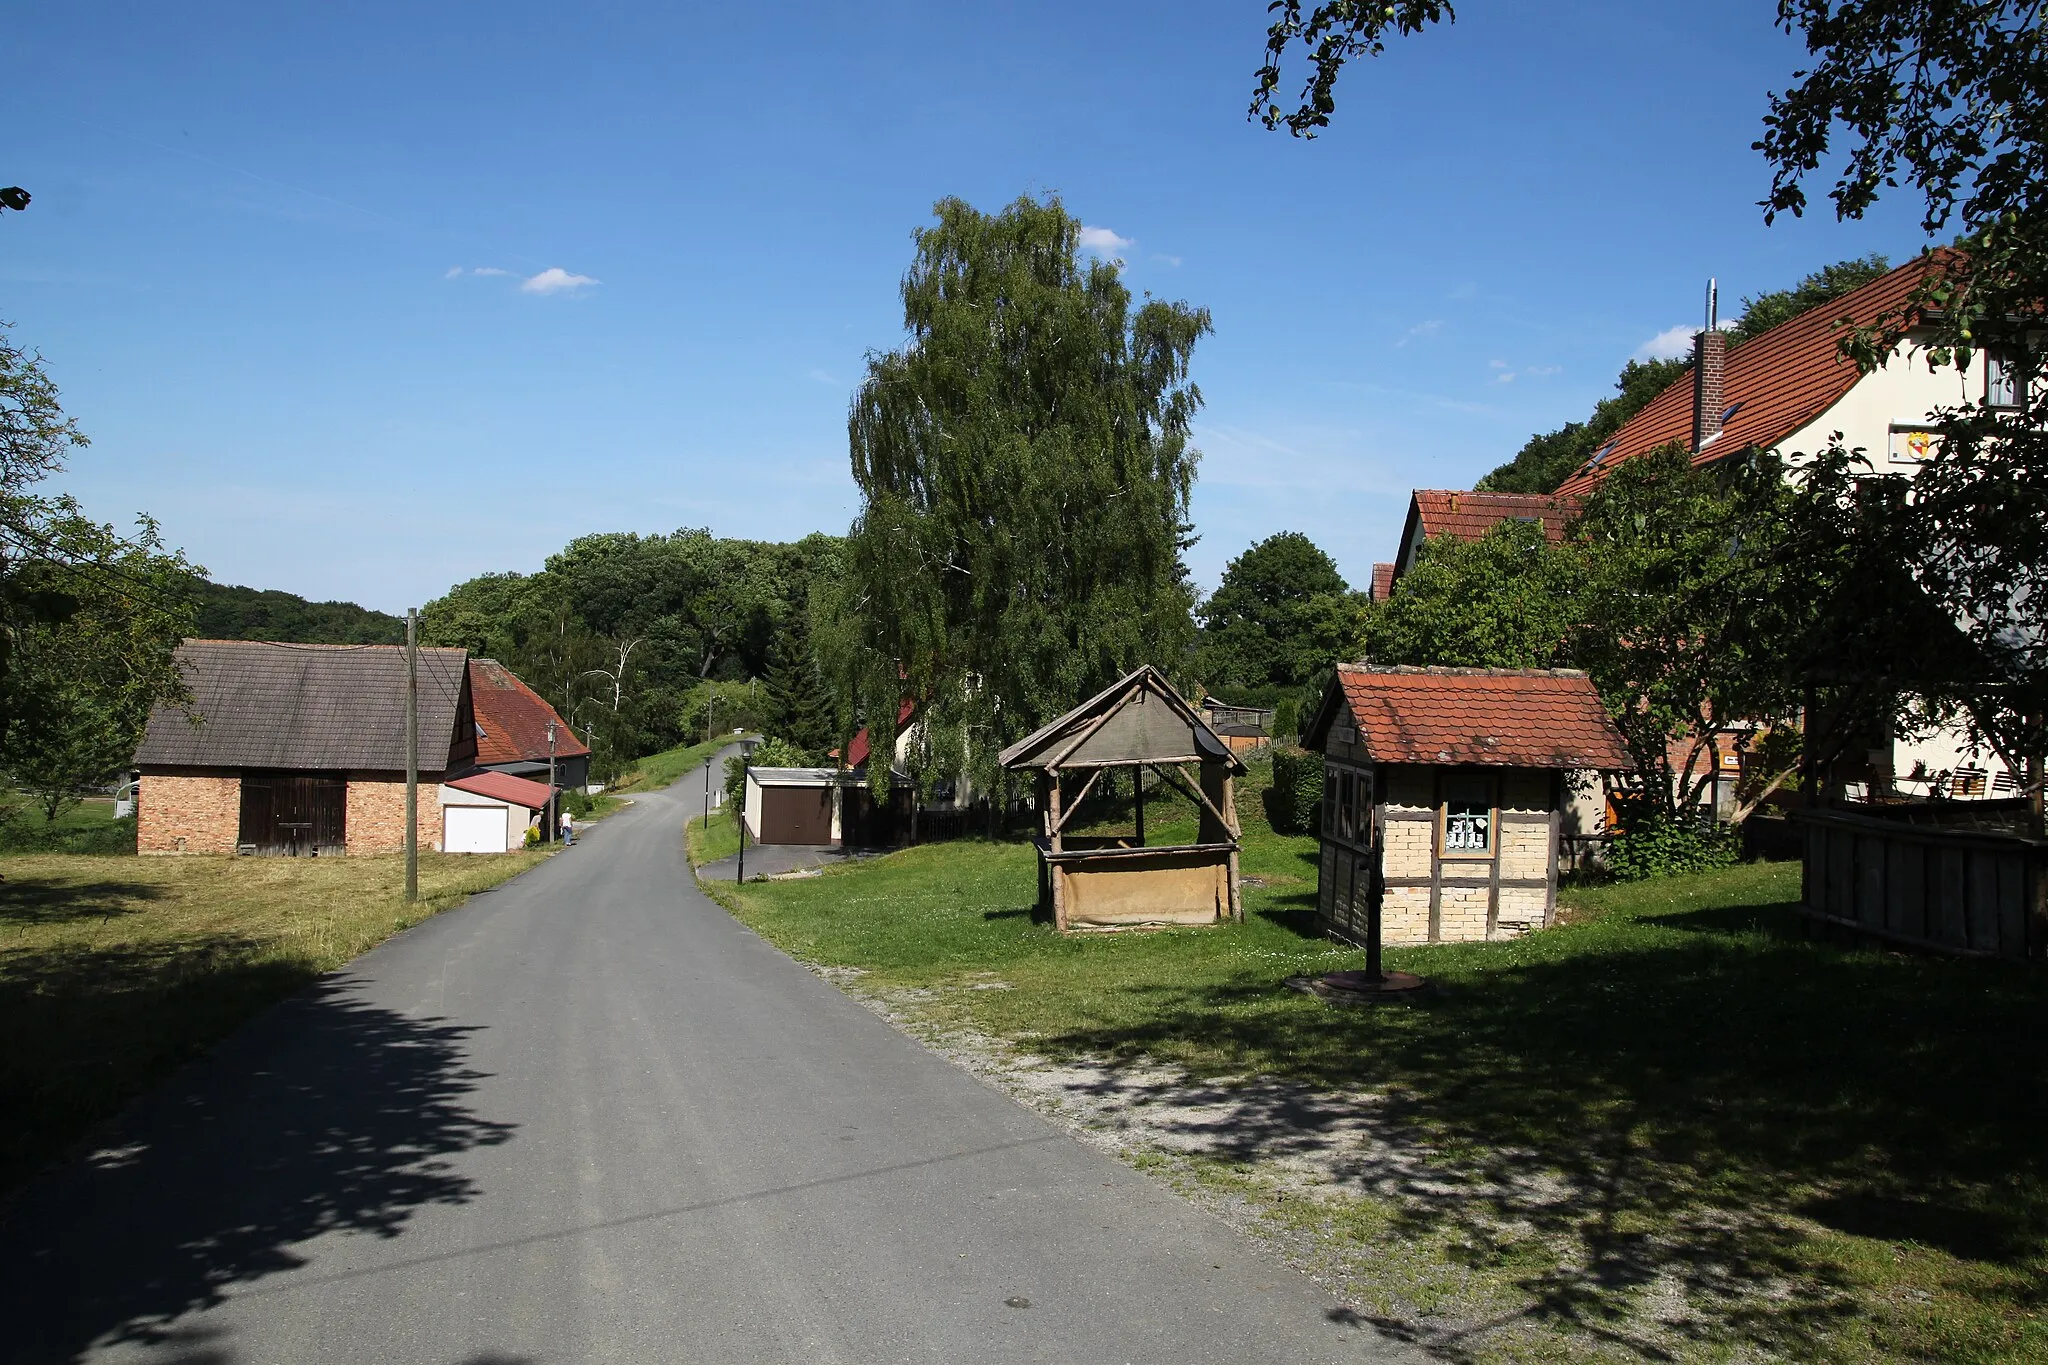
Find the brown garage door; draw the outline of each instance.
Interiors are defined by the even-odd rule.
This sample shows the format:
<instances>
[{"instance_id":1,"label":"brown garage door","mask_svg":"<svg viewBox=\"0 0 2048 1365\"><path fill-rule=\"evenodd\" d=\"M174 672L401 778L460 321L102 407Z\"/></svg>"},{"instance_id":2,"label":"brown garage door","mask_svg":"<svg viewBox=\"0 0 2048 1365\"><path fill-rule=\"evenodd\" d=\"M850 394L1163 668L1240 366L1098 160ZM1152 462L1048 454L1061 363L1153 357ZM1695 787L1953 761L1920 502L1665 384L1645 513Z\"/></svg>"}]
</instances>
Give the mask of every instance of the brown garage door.
<instances>
[{"instance_id":1,"label":"brown garage door","mask_svg":"<svg viewBox=\"0 0 2048 1365\"><path fill-rule=\"evenodd\" d=\"M762 809L760 842L766 844L830 845L833 841L831 833L832 793L828 786L804 787L771 786L762 788Z\"/></svg>"}]
</instances>

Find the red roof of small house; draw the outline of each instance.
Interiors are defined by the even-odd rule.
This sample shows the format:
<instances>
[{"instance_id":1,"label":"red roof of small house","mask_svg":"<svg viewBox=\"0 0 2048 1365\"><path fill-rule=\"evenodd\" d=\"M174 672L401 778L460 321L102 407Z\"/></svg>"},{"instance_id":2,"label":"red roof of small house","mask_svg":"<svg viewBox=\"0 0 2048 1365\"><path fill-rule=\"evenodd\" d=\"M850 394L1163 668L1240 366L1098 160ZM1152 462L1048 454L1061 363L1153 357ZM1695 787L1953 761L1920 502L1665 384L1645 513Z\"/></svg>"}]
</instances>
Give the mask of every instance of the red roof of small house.
<instances>
[{"instance_id":1,"label":"red roof of small house","mask_svg":"<svg viewBox=\"0 0 2048 1365\"><path fill-rule=\"evenodd\" d=\"M549 755L547 725L552 720L557 728L554 752L557 759L588 755L591 750L579 740L551 706L501 663L492 659L471 659L469 663L472 703L477 724L483 733L478 737L477 763L484 765L546 760Z\"/></svg>"},{"instance_id":2,"label":"red roof of small house","mask_svg":"<svg viewBox=\"0 0 2048 1365\"><path fill-rule=\"evenodd\" d=\"M1933 257L1919 257L1831 303L1815 307L1728 351L1724 364L1722 402L1727 415L1719 435L1693 457L1697 465L1752 447L1770 449L1816 419L1844 397L1861 377L1857 367L1840 356L1838 321L1846 317L1865 325L1902 308L1928 273ZM1628 421L1588 466L1560 487L1560 495L1590 492L1615 465L1674 442L1690 443L1693 433L1694 388L1690 369Z\"/></svg>"},{"instance_id":3,"label":"red roof of small house","mask_svg":"<svg viewBox=\"0 0 2048 1365\"><path fill-rule=\"evenodd\" d=\"M448 781L445 785L468 792L532 809L540 809L548 803L551 793L548 785L499 772L486 770Z\"/></svg>"},{"instance_id":4,"label":"red roof of small house","mask_svg":"<svg viewBox=\"0 0 2048 1365\"><path fill-rule=\"evenodd\" d=\"M847 745L846 767L857 768L865 764L869 755L870 745L869 730L864 726ZM909 721L915 709L913 700L905 699L900 703L897 725L899 733Z\"/></svg>"},{"instance_id":5,"label":"red roof of small house","mask_svg":"<svg viewBox=\"0 0 2048 1365\"><path fill-rule=\"evenodd\" d=\"M1333 687L1340 687L1360 738L1374 761L1387 763L1452 764L1616 771L1634 766L1589 677L1579 670L1516 670L1340 664ZM1336 709L1327 701L1310 736L1318 748L1326 737Z\"/></svg>"},{"instance_id":6,"label":"red roof of small house","mask_svg":"<svg viewBox=\"0 0 2048 1365\"><path fill-rule=\"evenodd\" d=\"M1386 588L1391 592L1394 580L1412 566L1413 555L1425 540L1445 535L1461 540L1476 540L1504 521L1523 520L1540 523L1546 538L1553 543L1561 541L1566 527L1579 511L1578 499L1549 494L1499 493L1414 489L1401 540Z\"/></svg>"},{"instance_id":7,"label":"red roof of small house","mask_svg":"<svg viewBox=\"0 0 2048 1365\"><path fill-rule=\"evenodd\" d=\"M1390 563L1376 563L1372 566L1371 589L1371 600L1378 602L1386 600L1392 589L1395 566Z\"/></svg>"},{"instance_id":8,"label":"red roof of small house","mask_svg":"<svg viewBox=\"0 0 2048 1365\"><path fill-rule=\"evenodd\" d=\"M1414 490L1412 512L1419 520L1425 538L1446 535L1465 540L1477 539L1505 520L1527 520L1540 522L1548 541L1561 541L1565 526L1578 511L1576 500L1553 495L1435 490Z\"/></svg>"}]
</instances>

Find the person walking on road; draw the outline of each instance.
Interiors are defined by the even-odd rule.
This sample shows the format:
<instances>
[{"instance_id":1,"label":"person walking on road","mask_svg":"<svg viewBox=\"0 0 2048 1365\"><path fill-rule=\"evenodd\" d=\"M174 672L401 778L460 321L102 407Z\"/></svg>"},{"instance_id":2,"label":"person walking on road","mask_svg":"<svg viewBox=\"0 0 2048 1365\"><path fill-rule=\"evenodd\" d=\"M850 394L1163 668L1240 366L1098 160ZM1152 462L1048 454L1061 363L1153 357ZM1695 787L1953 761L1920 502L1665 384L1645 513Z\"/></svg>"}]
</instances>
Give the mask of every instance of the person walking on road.
<instances>
[{"instance_id":1,"label":"person walking on road","mask_svg":"<svg viewBox=\"0 0 2048 1365\"><path fill-rule=\"evenodd\" d=\"M573 846L575 840L573 814L564 808L561 815L560 829L563 846Z\"/></svg>"}]
</instances>

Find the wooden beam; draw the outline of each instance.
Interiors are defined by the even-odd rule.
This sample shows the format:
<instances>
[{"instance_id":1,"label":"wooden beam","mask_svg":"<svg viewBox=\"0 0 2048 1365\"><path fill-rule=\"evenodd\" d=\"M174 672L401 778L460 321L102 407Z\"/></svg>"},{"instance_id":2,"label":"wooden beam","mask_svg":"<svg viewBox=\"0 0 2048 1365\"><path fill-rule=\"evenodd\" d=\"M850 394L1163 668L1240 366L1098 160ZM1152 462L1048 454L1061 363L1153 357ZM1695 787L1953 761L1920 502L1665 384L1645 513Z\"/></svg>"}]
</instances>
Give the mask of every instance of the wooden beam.
<instances>
[{"instance_id":1,"label":"wooden beam","mask_svg":"<svg viewBox=\"0 0 2048 1365\"><path fill-rule=\"evenodd\" d=\"M1188 783L1183 773L1160 766L1147 764L1164 779L1172 782L1184 793L1190 795L1203 807L1216 817L1226 831L1234 834L1235 826L1200 789L1199 783Z\"/></svg>"},{"instance_id":2,"label":"wooden beam","mask_svg":"<svg viewBox=\"0 0 2048 1365\"><path fill-rule=\"evenodd\" d=\"M1077 814L1086 798L1103 770L1099 769L1091 774L1062 816L1056 829L1060 829Z\"/></svg>"},{"instance_id":3,"label":"wooden beam","mask_svg":"<svg viewBox=\"0 0 2048 1365\"><path fill-rule=\"evenodd\" d=\"M1098 731L1135 694L1144 689L1141 681L1126 690L1083 730L1081 734L1055 757L1044 765L1048 771L1057 771L1070 756Z\"/></svg>"}]
</instances>

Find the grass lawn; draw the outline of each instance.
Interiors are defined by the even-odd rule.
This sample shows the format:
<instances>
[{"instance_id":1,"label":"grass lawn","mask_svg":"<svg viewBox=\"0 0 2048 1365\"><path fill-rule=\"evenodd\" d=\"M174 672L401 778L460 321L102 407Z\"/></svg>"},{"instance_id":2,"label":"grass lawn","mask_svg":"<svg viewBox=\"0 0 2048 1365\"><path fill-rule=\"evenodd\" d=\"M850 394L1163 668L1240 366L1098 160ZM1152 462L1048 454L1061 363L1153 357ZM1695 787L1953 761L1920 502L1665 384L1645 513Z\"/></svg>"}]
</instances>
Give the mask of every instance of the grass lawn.
<instances>
[{"instance_id":1,"label":"grass lawn","mask_svg":"<svg viewBox=\"0 0 2048 1365\"><path fill-rule=\"evenodd\" d=\"M0 1138L0 1190L10 1189L146 1086L259 1010L409 926L533 865L546 854L525 853L483 858L421 853L421 903L404 904L402 857L298 858L21 856L6 859L0 889Z\"/></svg>"},{"instance_id":2,"label":"grass lawn","mask_svg":"<svg viewBox=\"0 0 2048 1365\"><path fill-rule=\"evenodd\" d=\"M727 734L703 743L682 746L638 759L633 768L623 775L609 790L622 793L663 788L672 784L684 774L697 768L710 756L743 736Z\"/></svg>"},{"instance_id":3,"label":"grass lawn","mask_svg":"<svg viewBox=\"0 0 2048 1365\"><path fill-rule=\"evenodd\" d=\"M693 868L734 855L739 851L739 828L736 816L728 809L710 813L708 824L703 816L691 819L686 828L686 845Z\"/></svg>"},{"instance_id":4,"label":"grass lawn","mask_svg":"<svg viewBox=\"0 0 2048 1365\"><path fill-rule=\"evenodd\" d=\"M1314 840L1274 836L1247 802L1247 922L1218 928L1063 938L1033 919L1034 855L1029 845L968 842L920 847L804 880L715 890L742 920L805 961L865 971L858 984L936 1030L963 1029L1013 1042L1041 1057L1169 1068L1230 1086L1269 1076L1324 1094L1369 1097L1378 1130L1435 1174L1306 1200L1265 1176L1257 1160L1178 1161L1179 1177L1234 1203L1246 1224L1301 1247L1372 1312L1426 1319L1433 1293L1457 1300L1467 1321L1498 1315L1515 1328L1446 1338L1454 1358L2048 1361L2048 973L2005 964L1915 958L1806 942L1796 926L1797 865L1759 864L1688 878L1567 892L1568 924L1514 942L1389 950L1389 965L1428 975L1441 989L1415 1005L1343 1011L1281 988L1284 976L1362 965L1362 956L1313 937ZM1246 1105L1239 1118L1284 1145L1283 1123Z\"/></svg>"},{"instance_id":5,"label":"grass lawn","mask_svg":"<svg viewBox=\"0 0 2048 1365\"><path fill-rule=\"evenodd\" d=\"M114 820L112 798L92 797L64 807L55 821L47 821L39 807L32 805L0 824L0 855L27 853L134 853L135 827L133 816Z\"/></svg>"}]
</instances>

